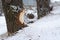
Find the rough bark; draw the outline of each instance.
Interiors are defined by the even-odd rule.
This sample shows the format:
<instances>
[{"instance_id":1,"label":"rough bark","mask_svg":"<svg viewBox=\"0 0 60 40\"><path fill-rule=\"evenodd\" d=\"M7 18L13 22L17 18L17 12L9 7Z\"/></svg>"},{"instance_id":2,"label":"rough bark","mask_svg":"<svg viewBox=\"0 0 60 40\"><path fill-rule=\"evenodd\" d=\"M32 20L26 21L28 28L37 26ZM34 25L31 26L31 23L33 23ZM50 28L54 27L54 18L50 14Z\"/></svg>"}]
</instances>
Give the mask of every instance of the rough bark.
<instances>
[{"instance_id":1,"label":"rough bark","mask_svg":"<svg viewBox=\"0 0 60 40\"><path fill-rule=\"evenodd\" d=\"M1 0L2 2L3 10L5 15L7 26L8 31L9 33L13 33L20 29L21 27L22 29L22 25L19 21L19 14L23 9L23 5L22 0ZM9 6L11 5L18 6L22 9L17 12L12 11L11 7Z\"/></svg>"},{"instance_id":2,"label":"rough bark","mask_svg":"<svg viewBox=\"0 0 60 40\"><path fill-rule=\"evenodd\" d=\"M47 14L45 13L48 12L50 7L49 8L50 0L35 0L37 1L37 5L38 15L38 19L43 16Z\"/></svg>"}]
</instances>

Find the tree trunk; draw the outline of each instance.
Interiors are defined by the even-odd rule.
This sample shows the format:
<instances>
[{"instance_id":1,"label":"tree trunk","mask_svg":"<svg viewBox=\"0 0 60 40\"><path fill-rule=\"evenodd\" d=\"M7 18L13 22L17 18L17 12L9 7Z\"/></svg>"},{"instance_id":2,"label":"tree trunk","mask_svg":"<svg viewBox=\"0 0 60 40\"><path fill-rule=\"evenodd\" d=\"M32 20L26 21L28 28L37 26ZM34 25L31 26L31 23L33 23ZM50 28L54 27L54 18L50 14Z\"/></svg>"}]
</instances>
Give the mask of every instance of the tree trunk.
<instances>
[{"instance_id":1,"label":"tree trunk","mask_svg":"<svg viewBox=\"0 0 60 40\"><path fill-rule=\"evenodd\" d=\"M7 25L8 33L13 33L20 29L20 27L21 29L23 24L21 24L19 20L19 15L21 11L22 13L23 8L23 4L22 0L1 0L2 2L3 9L5 16ZM16 9L14 9L15 6ZM20 9L19 10L19 8L20 8Z\"/></svg>"},{"instance_id":2,"label":"tree trunk","mask_svg":"<svg viewBox=\"0 0 60 40\"><path fill-rule=\"evenodd\" d=\"M47 14L45 13L49 11L49 8L50 0L35 0L37 1L37 5L38 15L38 19L43 16Z\"/></svg>"}]
</instances>

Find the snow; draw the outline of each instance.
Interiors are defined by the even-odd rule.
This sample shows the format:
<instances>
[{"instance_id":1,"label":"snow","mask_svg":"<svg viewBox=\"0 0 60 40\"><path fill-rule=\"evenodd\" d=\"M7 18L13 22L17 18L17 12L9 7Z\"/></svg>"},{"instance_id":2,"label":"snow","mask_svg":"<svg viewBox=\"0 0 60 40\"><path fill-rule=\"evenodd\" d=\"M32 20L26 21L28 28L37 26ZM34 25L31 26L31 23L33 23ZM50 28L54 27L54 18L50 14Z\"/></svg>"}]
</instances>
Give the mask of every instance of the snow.
<instances>
[{"instance_id":1,"label":"snow","mask_svg":"<svg viewBox=\"0 0 60 40\"><path fill-rule=\"evenodd\" d=\"M37 20L37 11L35 7L34 6L32 10L30 9L26 9L25 13L26 13L24 17L24 19L25 23L29 23L30 21L34 21L33 22ZM26 16L29 14L33 14L34 16L34 18L32 19L30 19Z\"/></svg>"},{"instance_id":2,"label":"snow","mask_svg":"<svg viewBox=\"0 0 60 40\"><path fill-rule=\"evenodd\" d=\"M5 17L4 16L0 16L0 35L1 35L7 32L6 24L5 19Z\"/></svg>"},{"instance_id":3,"label":"snow","mask_svg":"<svg viewBox=\"0 0 60 40\"><path fill-rule=\"evenodd\" d=\"M51 6L53 6L53 11L50 12L53 14L59 14L60 16L60 2L56 2L58 3L52 3Z\"/></svg>"},{"instance_id":4,"label":"snow","mask_svg":"<svg viewBox=\"0 0 60 40\"><path fill-rule=\"evenodd\" d=\"M52 3L60 1L60 0L52 0L54 1L51 0Z\"/></svg>"},{"instance_id":5,"label":"snow","mask_svg":"<svg viewBox=\"0 0 60 40\"><path fill-rule=\"evenodd\" d=\"M60 40L60 17L59 13L60 15L59 9L60 11L60 6L57 6L52 9L54 10L50 12L52 13L46 16L41 18L35 22L31 24L27 24L30 26L25 28L24 27L21 31L20 29L17 34L15 34L12 36L6 38L3 40ZM1 28L5 33L6 31L5 32L2 28L4 27L5 31L6 30L6 25L4 19L5 21L4 17L0 17L1 21L0 19L0 26L1 26L0 30ZM0 32L1 34L1 30Z\"/></svg>"},{"instance_id":6,"label":"snow","mask_svg":"<svg viewBox=\"0 0 60 40\"><path fill-rule=\"evenodd\" d=\"M11 36L4 40L60 40L60 23L59 25L60 21L60 15L48 15L50 16L46 16L44 17L32 24L29 24L29 27L23 29L17 32L19 33L15 34L17 35Z\"/></svg>"}]
</instances>

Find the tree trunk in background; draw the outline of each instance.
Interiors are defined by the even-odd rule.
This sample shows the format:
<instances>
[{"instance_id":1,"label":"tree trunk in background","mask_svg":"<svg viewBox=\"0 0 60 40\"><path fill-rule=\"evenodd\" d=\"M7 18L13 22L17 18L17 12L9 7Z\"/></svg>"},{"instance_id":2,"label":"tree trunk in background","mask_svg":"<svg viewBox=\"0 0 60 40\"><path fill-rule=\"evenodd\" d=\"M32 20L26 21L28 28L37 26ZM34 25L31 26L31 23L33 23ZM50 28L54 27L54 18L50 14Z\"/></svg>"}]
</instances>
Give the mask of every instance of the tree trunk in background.
<instances>
[{"instance_id":1,"label":"tree trunk in background","mask_svg":"<svg viewBox=\"0 0 60 40\"><path fill-rule=\"evenodd\" d=\"M46 15L46 12L48 12L50 7L49 8L50 0L35 0L37 1L37 5L38 15L38 19L41 17Z\"/></svg>"},{"instance_id":2,"label":"tree trunk in background","mask_svg":"<svg viewBox=\"0 0 60 40\"><path fill-rule=\"evenodd\" d=\"M13 33L17 31L17 29L18 31L20 27L21 29L21 25L19 25L20 21L19 23L19 13L23 10L20 10L17 12L12 11L12 7L11 9L10 5L14 6L18 6L22 9L23 9L23 5L22 0L1 0L2 2L3 9L5 16L7 25L8 33ZM15 9L18 10L18 9L19 8Z\"/></svg>"},{"instance_id":3,"label":"tree trunk in background","mask_svg":"<svg viewBox=\"0 0 60 40\"><path fill-rule=\"evenodd\" d=\"M2 4L1 0L0 1L0 16L2 16Z\"/></svg>"}]
</instances>

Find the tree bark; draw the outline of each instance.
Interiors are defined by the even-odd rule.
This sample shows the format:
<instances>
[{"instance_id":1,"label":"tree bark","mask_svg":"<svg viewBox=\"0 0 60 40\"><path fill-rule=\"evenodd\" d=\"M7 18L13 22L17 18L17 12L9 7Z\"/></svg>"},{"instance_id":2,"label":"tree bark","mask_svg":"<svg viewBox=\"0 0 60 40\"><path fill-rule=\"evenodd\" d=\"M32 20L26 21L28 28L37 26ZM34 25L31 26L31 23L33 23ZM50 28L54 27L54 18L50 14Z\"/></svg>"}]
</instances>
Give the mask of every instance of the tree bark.
<instances>
[{"instance_id":1,"label":"tree bark","mask_svg":"<svg viewBox=\"0 0 60 40\"><path fill-rule=\"evenodd\" d=\"M19 24L21 24L19 21L19 14L23 9L23 4L22 0L1 0L2 2L3 9L5 16L7 25L8 33L13 33L20 29L21 28L23 27ZM12 7L11 9L10 5L17 6L18 6L22 9L17 12L12 11ZM18 9L17 8L17 10L18 10Z\"/></svg>"},{"instance_id":2,"label":"tree bark","mask_svg":"<svg viewBox=\"0 0 60 40\"><path fill-rule=\"evenodd\" d=\"M50 0L35 0L37 1L37 5L38 15L38 19L43 16L47 14L45 13L48 12L50 7L49 8Z\"/></svg>"}]
</instances>

